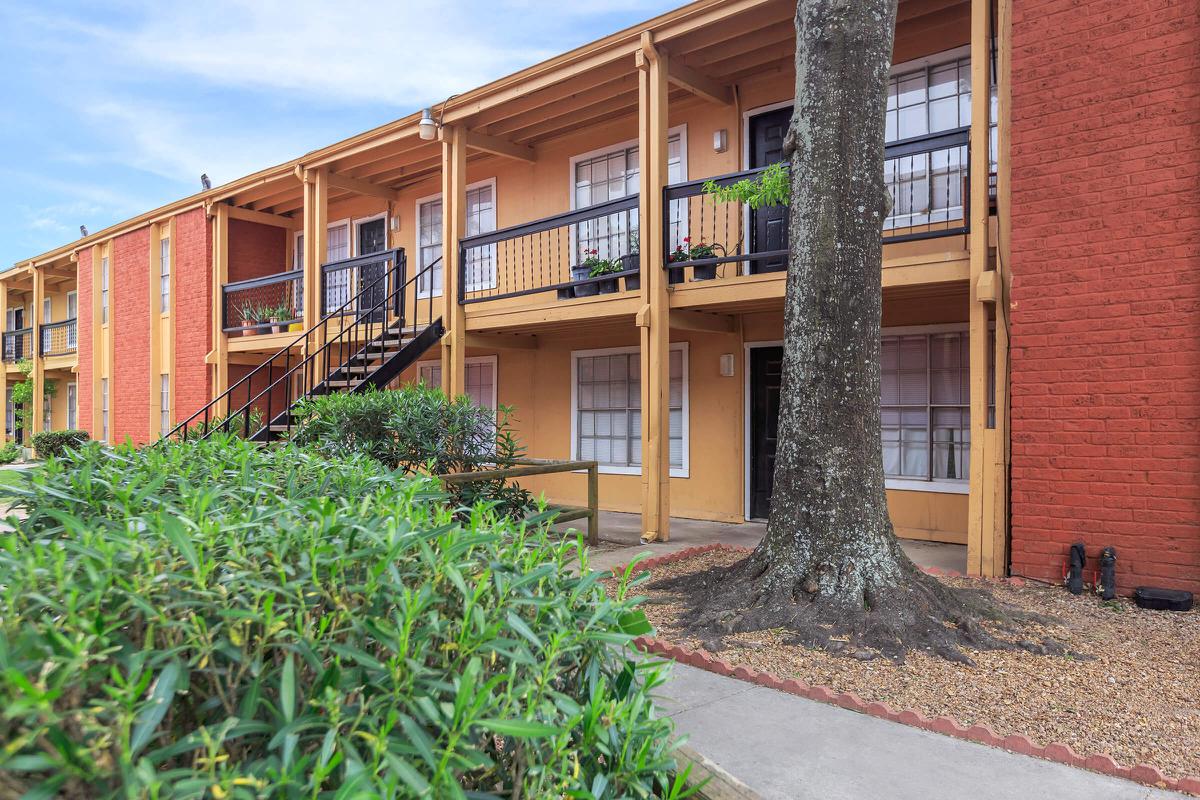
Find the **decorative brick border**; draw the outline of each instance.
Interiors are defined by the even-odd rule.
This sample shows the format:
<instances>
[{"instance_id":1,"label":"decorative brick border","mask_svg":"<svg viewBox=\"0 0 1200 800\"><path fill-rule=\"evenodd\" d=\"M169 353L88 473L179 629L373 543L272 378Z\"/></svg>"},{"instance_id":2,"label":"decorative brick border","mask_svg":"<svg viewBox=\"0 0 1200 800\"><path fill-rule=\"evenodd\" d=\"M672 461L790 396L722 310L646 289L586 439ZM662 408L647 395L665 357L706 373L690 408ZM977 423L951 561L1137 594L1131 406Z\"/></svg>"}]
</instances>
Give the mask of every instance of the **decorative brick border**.
<instances>
[{"instance_id":1,"label":"decorative brick border","mask_svg":"<svg viewBox=\"0 0 1200 800\"><path fill-rule=\"evenodd\" d=\"M796 679L783 679L771 673L761 672L745 666L737 666L709 654L644 635L633 642L642 651L664 656L678 662L776 690L937 733L1129 780L1146 785L1200 796L1200 775L1169 780L1157 767L1143 763L1130 767L1122 766L1107 754L1078 755L1067 743L1055 742L1042 746L1023 734L998 735L986 725L979 724L968 727L948 716L929 718L914 709L897 710L886 703L865 701L852 692L842 693L822 684L814 686ZM639 561L635 566L640 570L688 559L697 555L720 550L748 553L751 549L723 543L713 543ZM937 576L974 578L955 571L927 568L924 572ZM1022 578L985 579L1018 587L1026 584ZM614 575L624 572L626 565L611 568Z\"/></svg>"}]
</instances>

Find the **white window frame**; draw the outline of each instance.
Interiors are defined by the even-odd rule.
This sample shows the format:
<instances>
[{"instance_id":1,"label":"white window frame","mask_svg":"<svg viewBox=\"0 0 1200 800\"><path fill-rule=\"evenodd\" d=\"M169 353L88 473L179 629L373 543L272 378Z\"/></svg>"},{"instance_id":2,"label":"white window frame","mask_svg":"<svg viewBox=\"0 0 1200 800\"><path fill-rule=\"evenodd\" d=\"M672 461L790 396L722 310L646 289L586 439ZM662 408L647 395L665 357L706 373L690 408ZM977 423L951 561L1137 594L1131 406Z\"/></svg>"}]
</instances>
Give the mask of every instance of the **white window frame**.
<instances>
[{"instance_id":1,"label":"white window frame","mask_svg":"<svg viewBox=\"0 0 1200 800\"><path fill-rule=\"evenodd\" d=\"M42 431L51 431L53 428L53 399L51 395L43 391L42 406Z\"/></svg>"},{"instance_id":2,"label":"white window frame","mask_svg":"<svg viewBox=\"0 0 1200 800\"><path fill-rule=\"evenodd\" d=\"M78 386L77 382L69 382L66 387L67 423L67 430L77 429L78 425Z\"/></svg>"},{"instance_id":3,"label":"white window frame","mask_svg":"<svg viewBox=\"0 0 1200 800\"><path fill-rule=\"evenodd\" d=\"M682 426L681 467L670 467L669 476L673 478L690 478L690 387L689 342L672 342L668 349L682 352ZM571 407L570 450L572 460L579 460L578 423L578 359L585 357L637 353L642 349L638 346L628 346L571 351ZM620 475L642 475L642 466L617 466L600 464L598 468L598 473ZM642 409L644 425L646 410Z\"/></svg>"},{"instance_id":4,"label":"white window frame","mask_svg":"<svg viewBox=\"0 0 1200 800\"><path fill-rule=\"evenodd\" d=\"M643 174L642 167L644 156L640 151L640 139L633 139L614 143L569 157L568 180L568 191L571 211L579 210L576 200L576 166L579 162L635 147L639 147L639 189ZM678 134L680 145L680 182L689 181L687 123L668 128L667 139ZM568 227L569 241L569 259L574 260L577 249L576 232L576 225L572 225ZM688 226L687 214L685 214L680 227L681 238L687 236ZM640 218L641 210L639 207L639 244L642 222Z\"/></svg>"},{"instance_id":5,"label":"white window frame","mask_svg":"<svg viewBox=\"0 0 1200 800\"><path fill-rule=\"evenodd\" d=\"M352 257L356 257L364 254L359 251L359 229L362 224L383 219L385 220L384 229L385 234L384 247L384 251L389 249L388 233L386 219L386 211L382 211L378 213L370 216L353 218L351 221L351 249Z\"/></svg>"},{"instance_id":6,"label":"white window frame","mask_svg":"<svg viewBox=\"0 0 1200 800\"><path fill-rule=\"evenodd\" d=\"M78 316L78 294L77 290L73 290L66 293L67 315L65 319L76 319Z\"/></svg>"},{"instance_id":7,"label":"white window frame","mask_svg":"<svg viewBox=\"0 0 1200 800\"><path fill-rule=\"evenodd\" d=\"M42 317L41 321L43 325L53 323L53 301L51 297L47 297L43 298Z\"/></svg>"},{"instance_id":8,"label":"white window frame","mask_svg":"<svg viewBox=\"0 0 1200 800\"><path fill-rule=\"evenodd\" d=\"M172 419L171 408L171 383L169 373L161 373L160 378L159 404L160 426L160 436L169 432L173 426L171 424Z\"/></svg>"},{"instance_id":9,"label":"white window frame","mask_svg":"<svg viewBox=\"0 0 1200 800\"><path fill-rule=\"evenodd\" d=\"M100 441L107 444L110 436L110 423L109 382L108 378L101 378L101 436Z\"/></svg>"},{"instance_id":10,"label":"white window frame","mask_svg":"<svg viewBox=\"0 0 1200 800\"><path fill-rule=\"evenodd\" d=\"M414 205L414 252L416 261L413 273L415 277L425 266L420 263L421 253L420 236L421 210L422 206L433 202L442 201L442 192L416 198ZM493 208L496 218L496 230L499 230L499 209L497 185L497 178L493 176L488 178L468 184L465 188L464 193L489 185L491 186ZM416 297L420 299L443 296L442 290L433 291L432 275L429 284L429 290L420 290L420 282L417 282ZM443 288L445 284L445 244L443 235L442 248ZM479 286L468 290L473 291L491 288L495 288L495 282L490 286ZM495 262L495 253L492 258Z\"/></svg>"},{"instance_id":11,"label":"white window frame","mask_svg":"<svg viewBox=\"0 0 1200 800\"><path fill-rule=\"evenodd\" d=\"M498 359L497 355L480 356L468 357L463 361L465 365L479 364L486 363L491 365L493 377L490 401L491 408L499 415L498 400L498 386L499 382ZM418 382L422 379L422 371L427 368L436 366L441 368L441 359L435 358L421 360L416 362Z\"/></svg>"},{"instance_id":12,"label":"white window frame","mask_svg":"<svg viewBox=\"0 0 1200 800\"><path fill-rule=\"evenodd\" d=\"M170 234L159 236L159 275L160 315L168 315L171 310L171 272L174 268L173 245ZM166 258L163 258L164 244L165 242ZM164 274L164 260L166 269Z\"/></svg>"},{"instance_id":13,"label":"white window frame","mask_svg":"<svg viewBox=\"0 0 1200 800\"><path fill-rule=\"evenodd\" d=\"M100 294L101 316L101 326L108 326L110 319L111 271L111 260L109 255L101 255L101 289Z\"/></svg>"}]
</instances>

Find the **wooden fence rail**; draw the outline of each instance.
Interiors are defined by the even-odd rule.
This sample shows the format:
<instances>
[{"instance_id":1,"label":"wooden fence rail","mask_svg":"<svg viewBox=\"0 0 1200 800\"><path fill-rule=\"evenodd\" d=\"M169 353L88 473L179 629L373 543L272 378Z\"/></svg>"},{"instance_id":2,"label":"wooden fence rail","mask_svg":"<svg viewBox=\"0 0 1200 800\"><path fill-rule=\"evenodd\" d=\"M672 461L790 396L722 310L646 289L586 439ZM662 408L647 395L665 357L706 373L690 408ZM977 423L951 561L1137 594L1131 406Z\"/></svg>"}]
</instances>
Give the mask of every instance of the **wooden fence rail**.
<instances>
[{"instance_id":1,"label":"wooden fence rail","mask_svg":"<svg viewBox=\"0 0 1200 800\"><path fill-rule=\"evenodd\" d=\"M557 512L556 522L563 522L586 518L588 522L587 543L592 546L599 544L598 505L598 461L522 458L513 460L514 466L491 470L464 472L439 475L439 479L447 486L486 480L505 479L538 475L583 471L587 471L588 500L586 506L553 505L549 507Z\"/></svg>"}]
</instances>

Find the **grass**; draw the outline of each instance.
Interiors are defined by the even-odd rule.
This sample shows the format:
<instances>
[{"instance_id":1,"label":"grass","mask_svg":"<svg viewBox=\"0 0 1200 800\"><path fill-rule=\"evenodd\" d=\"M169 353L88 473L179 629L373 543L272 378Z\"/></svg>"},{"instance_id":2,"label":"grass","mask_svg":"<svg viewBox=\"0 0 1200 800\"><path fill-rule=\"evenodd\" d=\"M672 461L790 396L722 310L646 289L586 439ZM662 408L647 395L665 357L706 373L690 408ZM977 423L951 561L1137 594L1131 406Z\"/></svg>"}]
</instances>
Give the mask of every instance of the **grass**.
<instances>
[{"instance_id":1,"label":"grass","mask_svg":"<svg viewBox=\"0 0 1200 800\"><path fill-rule=\"evenodd\" d=\"M0 469L0 500L8 500L15 496L10 490L11 488L23 485L25 474L40 467L33 467L25 469Z\"/></svg>"}]
</instances>

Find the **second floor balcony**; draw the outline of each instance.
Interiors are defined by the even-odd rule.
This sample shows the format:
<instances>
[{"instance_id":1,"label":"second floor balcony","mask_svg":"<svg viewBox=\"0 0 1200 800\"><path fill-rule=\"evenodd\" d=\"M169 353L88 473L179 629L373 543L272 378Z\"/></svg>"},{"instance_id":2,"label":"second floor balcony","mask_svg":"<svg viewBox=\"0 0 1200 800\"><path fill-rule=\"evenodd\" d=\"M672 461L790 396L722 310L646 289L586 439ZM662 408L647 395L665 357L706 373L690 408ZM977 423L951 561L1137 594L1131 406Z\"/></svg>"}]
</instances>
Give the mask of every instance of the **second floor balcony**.
<instances>
[{"instance_id":1,"label":"second floor balcony","mask_svg":"<svg viewBox=\"0 0 1200 800\"><path fill-rule=\"evenodd\" d=\"M58 322L46 323L40 326L39 353L42 357L64 356L76 353L78 348L78 327L76 318L70 318Z\"/></svg>"}]
</instances>

